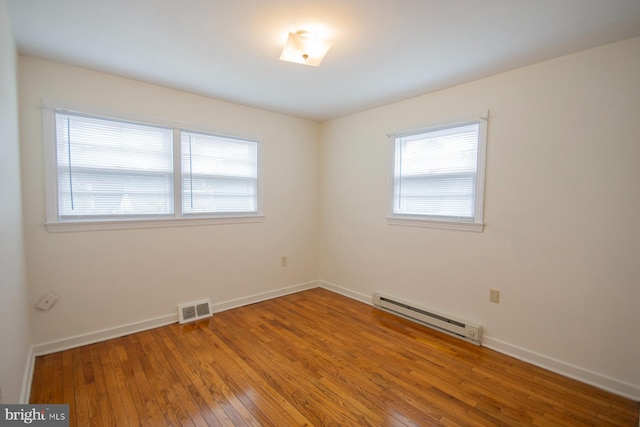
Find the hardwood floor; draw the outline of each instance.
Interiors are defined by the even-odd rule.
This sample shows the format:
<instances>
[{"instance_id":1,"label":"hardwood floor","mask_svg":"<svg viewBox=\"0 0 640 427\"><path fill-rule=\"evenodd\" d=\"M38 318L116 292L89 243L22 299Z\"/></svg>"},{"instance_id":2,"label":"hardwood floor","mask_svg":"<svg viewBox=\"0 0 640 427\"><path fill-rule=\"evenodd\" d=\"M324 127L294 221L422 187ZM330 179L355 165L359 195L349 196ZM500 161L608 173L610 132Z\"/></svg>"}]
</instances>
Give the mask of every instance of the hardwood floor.
<instances>
[{"instance_id":1,"label":"hardwood floor","mask_svg":"<svg viewBox=\"0 0 640 427\"><path fill-rule=\"evenodd\" d=\"M37 358L30 403L69 403L71 426L207 426L343 426L360 425L383 426L505 426L522 425L549 426L638 426L638 404L484 348L475 346L322 289L315 289L224 312L196 324L169 326Z\"/></svg>"}]
</instances>

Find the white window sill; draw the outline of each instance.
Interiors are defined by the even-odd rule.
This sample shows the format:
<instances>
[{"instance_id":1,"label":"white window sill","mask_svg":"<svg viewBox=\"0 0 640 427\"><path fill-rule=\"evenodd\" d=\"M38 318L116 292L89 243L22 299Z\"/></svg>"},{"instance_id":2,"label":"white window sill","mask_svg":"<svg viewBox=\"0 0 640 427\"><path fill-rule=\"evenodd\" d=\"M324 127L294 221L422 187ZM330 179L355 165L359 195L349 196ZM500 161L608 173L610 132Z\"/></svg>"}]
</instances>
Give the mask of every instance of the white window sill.
<instances>
[{"instance_id":1,"label":"white window sill","mask_svg":"<svg viewBox=\"0 0 640 427\"><path fill-rule=\"evenodd\" d=\"M46 223L47 230L52 233L65 232L98 231L105 230L139 229L150 228L160 228L190 226L197 226L223 224L252 223L264 222L264 215L256 215L254 216L224 217L210 217L158 219L124 220L110 221L86 221L64 222L52 222Z\"/></svg>"},{"instance_id":2,"label":"white window sill","mask_svg":"<svg viewBox=\"0 0 640 427\"><path fill-rule=\"evenodd\" d=\"M439 220L410 217L387 217L387 223L390 225L403 226L420 227L444 229L464 231L481 232L483 231L484 223L473 222L443 221Z\"/></svg>"}]
</instances>

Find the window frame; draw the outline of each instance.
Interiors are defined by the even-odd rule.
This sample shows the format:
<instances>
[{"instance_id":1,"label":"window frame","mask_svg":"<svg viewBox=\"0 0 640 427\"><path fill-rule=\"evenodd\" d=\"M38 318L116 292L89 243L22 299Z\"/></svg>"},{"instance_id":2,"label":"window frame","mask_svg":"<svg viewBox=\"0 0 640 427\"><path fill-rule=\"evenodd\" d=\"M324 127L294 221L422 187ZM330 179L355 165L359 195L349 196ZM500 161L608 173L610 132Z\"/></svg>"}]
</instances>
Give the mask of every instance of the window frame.
<instances>
[{"instance_id":1,"label":"window frame","mask_svg":"<svg viewBox=\"0 0 640 427\"><path fill-rule=\"evenodd\" d=\"M50 99L43 99L43 131L45 178L46 215L45 226L49 232L62 232L174 227L179 226L195 226L219 224L252 223L265 221L262 209L263 190L262 179L262 143L258 138L232 135L209 130L196 126L185 126L178 123L131 115L111 112L96 108ZM58 185L57 144L55 130L56 112L63 111L103 119L172 129L173 145L173 195L174 213L168 215L114 216L110 218L101 217L100 219L86 218L62 219L59 213ZM208 213L201 213L197 215L183 214L182 207L181 131L198 133L246 142L256 143L257 166L257 175L256 212Z\"/></svg>"},{"instance_id":2,"label":"window frame","mask_svg":"<svg viewBox=\"0 0 640 427\"><path fill-rule=\"evenodd\" d=\"M392 225L422 227L455 230L482 232L484 227L484 192L485 186L486 152L489 112L488 110L476 115L469 116L446 122L430 125L416 129L405 130L391 133L387 135L390 141L390 189L389 212L387 218L387 224ZM475 198L475 215L473 221L459 220L448 217L441 219L436 216L415 214L400 214L395 212L396 189L395 184L395 178L397 139L406 137L478 123L478 140Z\"/></svg>"}]
</instances>

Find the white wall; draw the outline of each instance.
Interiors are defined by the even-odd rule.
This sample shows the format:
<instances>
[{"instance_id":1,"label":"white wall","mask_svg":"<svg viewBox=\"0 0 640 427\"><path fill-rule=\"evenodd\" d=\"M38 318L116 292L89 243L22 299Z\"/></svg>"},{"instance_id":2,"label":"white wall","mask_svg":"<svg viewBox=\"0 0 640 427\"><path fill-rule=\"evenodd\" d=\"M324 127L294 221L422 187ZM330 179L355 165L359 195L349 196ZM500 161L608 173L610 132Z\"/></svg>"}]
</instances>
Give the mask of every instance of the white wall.
<instances>
[{"instance_id":1,"label":"white wall","mask_svg":"<svg viewBox=\"0 0 640 427\"><path fill-rule=\"evenodd\" d=\"M484 325L487 345L640 399L640 314L640 213L640 39L636 38L531 66L322 124L321 177L320 277L324 281L367 297L377 290ZM463 117L486 109L490 109L485 202L485 231L481 233L387 225L391 143L384 134ZM501 290L501 302L497 305L489 302L489 288Z\"/></svg>"},{"instance_id":2,"label":"white wall","mask_svg":"<svg viewBox=\"0 0 640 427\"><path fill-rule=\"evenodd\" d=\"M2 403L21 403L22 382L31 342L27 306L27 291L25 271L25 264L19 158L18 115L16 70L17 66L17 57L5 0L0 0L0 383Z\"/></svg>"},{"instance_id":3,"label":"white wall","mask_svg":"<svg viewBox=\"0 0 640 427\"><path fill-rule=\"evenodd\" d=\"M176 313L177 303L208 297L216 304L314 281L317 277L317 205L319 124L312 122L228 103L127 79L30 57L20 57L20 111L26 240L30 301L33 305L49 289L61 297L49 312L30 310L35 345ZM179 122L198 129L217 131L232 135L258 137L263 143L264 196L265 221L261 223L66 233L49 233L45 227L45 206L43 153L42 98L52 98L121 113ZM280 255L288 255L288 267L280 267Z\"/></svg>"}]
</instances>

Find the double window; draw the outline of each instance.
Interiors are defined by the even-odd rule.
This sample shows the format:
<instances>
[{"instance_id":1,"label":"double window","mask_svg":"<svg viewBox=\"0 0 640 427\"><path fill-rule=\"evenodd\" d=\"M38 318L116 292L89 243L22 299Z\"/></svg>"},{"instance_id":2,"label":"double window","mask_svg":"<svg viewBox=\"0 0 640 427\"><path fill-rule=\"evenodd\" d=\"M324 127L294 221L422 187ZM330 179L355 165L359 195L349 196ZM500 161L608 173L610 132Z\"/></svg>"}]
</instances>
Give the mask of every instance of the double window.
<instances>
[{"instance_id":1,"label":"double window","mask_svg":"<svg viewBox=\"0 0 640 427\"><path fill-rule=\"evenodd\" d=\"M486 139L486 118L413 131L404 132L394 135L394 159L391 222L396 224L426 226L482 231L482 214L484 179L484 158Z\"/></svg>"},{"instance_id":2,"label":"double window","mask_svg":"<svg viewBox=\"0 0 640 427\"><path fill-rule=\"evenodd\" d=\"M189 223L255 219L261 217L260 204L259 145L257 141L182 129L170 126L118 119L52 107L46 111L51 118L52 136L46 139L48 145L48 207L47 224L55 229L60 224L82 224L90 227L121 228L116 223L138 226L174 225L178 222Z\"/></svg>"}]
</instances>

